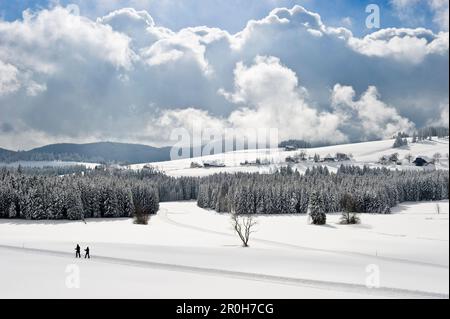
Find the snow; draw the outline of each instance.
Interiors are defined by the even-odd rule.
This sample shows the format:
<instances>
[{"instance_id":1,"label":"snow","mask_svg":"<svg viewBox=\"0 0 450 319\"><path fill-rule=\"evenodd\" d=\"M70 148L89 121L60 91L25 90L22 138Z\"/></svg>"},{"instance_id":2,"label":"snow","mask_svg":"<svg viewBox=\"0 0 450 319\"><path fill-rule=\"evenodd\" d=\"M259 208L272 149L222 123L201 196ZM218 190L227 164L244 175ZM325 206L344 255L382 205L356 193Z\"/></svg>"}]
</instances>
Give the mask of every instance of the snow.
<instances>
[{"instance_id":1,"label":"snow","mask_svg":"<svg viewBox=\"0 0 450 319\"><path fill-rule=\"evenodd\" d=\"M325 298L437 297L449 298L449 201L436 202L406 203L397 206L390 215L362 215L362 224L351 226L338 224L339 215L328 215L328 226L315 226L308 224L307 216L297 215L258 216L257 231L250 241L251 248L242 248L230 225L229 216L198 208L194 202L177 202L161 203L161 208L147 226L136 225L129 219L90 219L86 222L0 220L0 298L26 297L63 298ZM72 264L78 265L80 270L80 289L68 289L65 284L67 276L66 267ZM77 243L91 248L92 260L74 259L74 248ZM367 289L366 282L374 266L379 272L380 288Z\"/></svg>"},{"instance_id":2,"label":"snow","mask_svg":"<svg viewBox=\"0 0 450 319\"><path fill-rule=\"evenodd\" d=\"M222 172L232 173L241 172L253 172L268 173L275 170L285 163L285 158L299 153L299 151L285 151L282 149L261 149L253 150L237 151L205 156L198 158L192 158L153 163L131 165L131 169L140 169L147 165L155 167L163 171L170 176L205 176ZM353 161L344 163L356 165L367 165L371 167L380 167L381 165L377 163L383 155L390 155L394 153L399 153L399 159L404 161L402 166L395 165L385 166L394 169L428 169L416 167L404 160L405 155L412 154L414 158L418 156L425 156L432 158L435 153L441 153L442 158L436 166L437 169L444 169L448 170L449 164L448 159L445 155L449 153L449 139L439 139L435 137L432 141L423 141L416 143L411 143L411 138L409 145L401 148L392 148L394 140L387 140L348 144L323 147L306 149L308 156L314 156L314 154L319 154L323 158L329 154L333 156L338 152L353 155ZM191 162L200 163L213 161L224 163L227 167L197 168L190 168ZM245 161L252 162L259 158L261 160L268 160L272 165L258 166L243 166L239 165ZM295 164L293 167L303 172L309 167L317 164L310 161L306 163ZM331 171L335 171L342 163L337 162L335 163L324 163Z\"/></svg>"},{"instance_id":3,"label":"snow","mask_svg":"<svg viewBox=\"0 0 450 319\"><path fill-rule=\"evenodd\" d=\"M25 254L18 252L7 250L1 252L2 260L2 270L8 272L13 271L19 275L29 277L21 280L14 276L0 275L2 286L0 290L0 298L174 298L178 299L193 298L207 298L212 295L216 298L229 298L232 294L233 298L244 298L250 296L254 298L264 298L273 297L280 294L287 294L301 298L331 298L336 293L314 288L300 290L294 286L275 284L251 280L247 280L186 272L177 272L160 269L148 269L141 267L130 267L125 265L86 261L84 260L71 261L67 258L35 254ZM66 288L67 267L74 264L80 269L80 278L79 289L70 289ZM357 298L357 294L343 292L342 296L348 298ZM195 285L196 289L192 289Z\"/></svg>"},{"instance_id":4,"label":"snow","mask_svg":"<svg viewBox=\"0 0 450 319\"><path fill-rule=\"evenodd\" d=\"M281 149L259 149L252 150L237 151L199 157L160 162L136 164L120 168L141 169L145 166L151 166L163 171L168 175L176 177L187 176L206 176L221 172L232 173L241 172L258 173L269 173L274 171L285 164L286 157L298 154L300 151L285 151ZM342 163L362 166L367 165L371 167L382 167L378 162L383 155L390 155L394 153L399 153L399 159L403 161L403 166L391 165L384 166L393 169L416 169L420 170L431 169L426 167L419 168L414 166L404 159L405 155L410 154L415 158L419 156L430 158L436 153L441 153L442 157L435 168L448 170L449 162L446 156L449 152L449 140L434 137L432 141L425 140L413 144L409 138L409 145L401 148L393 148L394 139L387 140L347 144L305 149L309 157L319 153L321 158L338 153L353 154L352 162L321 163L335 172ZM15 167L20 165L24 167L34 167L83 165L91 169L100 164L93 163L52 161L22 161L11 163L0 163L0 166ZM208 163L223 163L226 167L190 168L192 161L199 164ZM318 164L309 161L292 165L301 172L304 172L307 168ZM269 165L258 166L254 165L242 166L245 161L251 163L255 161L259 159L263 162L268 161Z\"/></svg>"}]
</instances>

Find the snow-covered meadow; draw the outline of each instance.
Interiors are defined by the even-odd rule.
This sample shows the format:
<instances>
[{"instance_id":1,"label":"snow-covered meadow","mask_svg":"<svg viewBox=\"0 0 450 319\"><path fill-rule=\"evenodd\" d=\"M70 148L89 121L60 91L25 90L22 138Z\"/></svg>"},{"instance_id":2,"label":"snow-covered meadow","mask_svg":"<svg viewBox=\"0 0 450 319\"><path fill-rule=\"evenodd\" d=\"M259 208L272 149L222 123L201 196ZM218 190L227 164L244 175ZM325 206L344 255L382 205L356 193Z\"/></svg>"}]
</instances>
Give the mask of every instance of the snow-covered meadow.
<instances>
[{"instance_id":1,"label":"snow-covered meadow","mask_svg":"<svg viewBox=\"0 0 450 319\"><path fill-rule=\"evenodd\" d=\"M268 173L275 170L281 166L286 165L285 161L286 157L295 155L301 151L285 151L282 149L259 149L255 150L236 151L219 154L203 156L200 158L189 159L191 158L154 163L131 165L130 167L134 169L139 169L147 165L153 166L171 176L204 176L222 172L228 173L243 172L255 172ZM445 155L449 153L449 139L439 139L435 137L432 141L425 140L417 143L411 143L411 138L409 145L399 148L393 148L394 139L384 140L305 149L309 157L319 154L322 158L328 155L334 156L337 152L353 155L352 162L346 162L346 164L374 167L379 167L383 166L377 163L382 156L388 156L394 153L399 153L399 159L404 163L400 166L396 165L385 166L394 169L424 169L418 168L404 160L405 155L410 154L414 157L423 156L432 158L434 154L439 153L443 156L436 166L437 169L449 169L449 162ZM209 161L216 161L225 164L225 167L195 168L190 167L192 162L200 164ZM243 166L240 164L246 161L255 161L256 159L267 160L271 165L259 166ZM293 168L303 173L309 167L316 165L316 163L310 161L305 163L294 164ZM335 171L342 163L337 162L335 163L323 163L331 171Z\"/></svg>"},{"instance_id":2,"label":"snow-covered meadow","mask_svg":"<svg viewBox=\"0 0 450 319\"><path fill-rule=\"evenodd\" d=\"M251 237L250 248L242 248L240 240L232 230L229 215L201 209L193 201L161 203L159 212L146 226L133 224L131 219L89 219L84 221L29 221L13 219L0 220L0 298L24 297L29 298L386 298L448 298L449 291L449 201L402 203L393 209L392 214L382 215L363 214L359 225L339 225L340 214L328 214L326 226L310 225L307 215L266 215L257 217L256 233ZM249 150L209 156L196 159L187 159L150 164L173 176L202 176L220 172L269 172L283 165L285 158L296 153L277 150ZM448 170L448 139L437 139L414 144L398 149L392 149L392 140L307 149L308 154L324 156L340 152L353 155L352 165L380 166L377 162L381 156L398 152L402 159L406 154L431 157L438 152L444 156L434 168ZM91 260L75 259L74 247L78 243L91 248ZM227 166L212 168L190 168L191 162L218 160ZM240 166L245 160L252 161L269 159L272 164L267 166ZM315 163L307 162L294 165L300 171L304 171ZM392 165L392 169L420 169L404 162L401 166ZM336 170L340 163L325 163L331 171ZM73 277L79 278L79 288L73 288ZM142 168L145 164L130 166L131 170ZM53 165L47 161L44 166Z\"/></svg>"},{"instance_id":3,"label":"snow-covered meadow","mask_svg":"<svg viewBox=\"0 0 450 319\"><path fill-rule=\"evenodd\" d=\"M390 215L374 215L364 214L360 225L347 226L338 224L339 215L329 215L327 226L310 226L306 215L288 216L259 216L257 230L250 242L251 248L243 248L231 228L229 216L198 208L194 202L175 202L161 203L161 208L147 226L133 224L132 219L90 219L86 222L0 220L0 298L23 297L94 298L111 297L134 298L391 298L449 298L449 201L400 204ZM91 248L92 259L74 259L75 243ZM72 265L78 266L79 274L79 288L67 288L66 283L74 274ZM366 287L379 284L379 289Z\"/></svg>"}]
</instances>

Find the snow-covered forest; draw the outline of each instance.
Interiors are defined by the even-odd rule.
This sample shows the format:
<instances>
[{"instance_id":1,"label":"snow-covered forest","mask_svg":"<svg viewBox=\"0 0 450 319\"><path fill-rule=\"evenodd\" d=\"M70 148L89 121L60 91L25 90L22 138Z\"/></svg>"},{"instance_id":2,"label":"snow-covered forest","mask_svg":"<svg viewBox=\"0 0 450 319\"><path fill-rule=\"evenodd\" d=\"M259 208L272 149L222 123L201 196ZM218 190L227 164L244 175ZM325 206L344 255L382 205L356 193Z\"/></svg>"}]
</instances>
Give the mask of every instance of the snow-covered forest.
<instances>
[{"instance_id":1,"label":"snow-covered forest","mask_svg":"<svg viewBox=\"0 0 450 319\"><path fill-rule=\"evenodd\" d=\"M367 167L362 168L355 166L341 166L336 173L330 173L326 167L318 166L308 170L302 175L288 168L281 170L274 174L249 174L243 173L234 175L224 174L219 174L203 178L199 188L198 203L200 207L213 209L219 212L227 212L234 211L239 214L305 214L312 205L317 210L327 213L338 212L344 210L342 200L345 195L350 196L354 203L355 212L362 213L389 213L391 208L404 201L420 201L448 199L449 174L445 171L432 171L428 172L408 171L394 171L383 168L371 169Z\"/></svg>"},{"instance_id":2,"label":"snow-covered forest","mask_svg":"<svg viewBox=\"0 0 450 319\"><path fill-rule=\"evenodd\" d=\"M145 182L145 174L133 176L121 176L117 173L111 174L94 170L66 175L59 175L51 174L48 168L45 175L39 170L34 171L38 174L33 174L31 169L26 173L3 169L0 173L0 217L6 218L39 219L62 219L77 220L87 218L114 217L130 217L140 212L149 215L156 214L159 208L159 191L155 188L155 184Z\"/></svg>"},{"instance_id":3,"label":"snow-covered forest","mask_svg":"<svg viewBox=\"0 0 450 319\"><path fill-rule=\"evenodd\" d=\"M309 169L303 174L288 168L281 168L273 174L244 173L234 174L217 174L207 177L171 177L150 168L137 171L129 170L82 170L74 166L72 174L58 175L59 170L44 169L24 170L2 169L0 173L0 218L45 219L64 219L75 220L87 218L126 217L133 217L141 210L148 215L156 214L159 208L159 202L176 201L197 199L198 207L214 209L219 212L235 212L239 214L304 214L311 208L324 213L338 212L342 210L344 196L353 200L355 213L389 213L391 208L404 201L419 201L448 199L449 177L447 171L394 171L386 169L351 166L341 166L336 173L330 173L326 167L319 166Z\"/></svg>"}]
</instances>

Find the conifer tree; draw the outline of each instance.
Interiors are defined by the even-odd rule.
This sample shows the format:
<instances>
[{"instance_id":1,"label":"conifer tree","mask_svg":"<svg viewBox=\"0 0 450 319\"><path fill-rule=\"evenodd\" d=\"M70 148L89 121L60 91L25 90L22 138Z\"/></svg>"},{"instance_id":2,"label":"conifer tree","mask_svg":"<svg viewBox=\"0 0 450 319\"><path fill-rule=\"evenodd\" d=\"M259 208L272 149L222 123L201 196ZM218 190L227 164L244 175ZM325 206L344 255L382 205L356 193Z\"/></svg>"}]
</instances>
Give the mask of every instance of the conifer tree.
<instances>
[{"instance_id":1,"label":"conifer tree","mask_svg":"<svg viewBox=\"0 0 450 319\"><path fill-rule=\"evenodd\" d=\"M322 194L317 190L314 190L311 194L309 204L309 213L311 220L312 223L316 225L322 225L326 224L326 215L324 211L324 202L322 198Z\"/></svg>"}]
</instances>

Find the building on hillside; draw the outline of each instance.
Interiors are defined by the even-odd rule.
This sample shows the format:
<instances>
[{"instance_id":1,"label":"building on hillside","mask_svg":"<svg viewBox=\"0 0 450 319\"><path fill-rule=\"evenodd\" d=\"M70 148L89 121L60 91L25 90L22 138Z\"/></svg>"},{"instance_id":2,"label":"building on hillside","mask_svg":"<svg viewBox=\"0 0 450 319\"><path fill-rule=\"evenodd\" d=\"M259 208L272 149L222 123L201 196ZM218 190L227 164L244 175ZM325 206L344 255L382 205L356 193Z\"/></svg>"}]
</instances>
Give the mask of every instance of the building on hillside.
<instances>
[{"instance_id":1,"label":"building on hillside","mask_svg":"<svg viewBox=\"0 0 450 319\"><path fill-rule=\"evenodd\" d=\"M298 149L298 148L292 145L286 145L284 148L285 151L294 151Z\"/></svg>"},{"instance_id":2,"label":"building on hillside","mask_svg":"<svg viewBox=\"0 0 450 319\"><path fill-rule=\"evenodd\" d=\"M431 165L429 164L433 164L433 160L425 156L418 156L412 163L417 166L421 167Z\"/></svg>"},{"instance_id":3,"label":"building on hillside","mask_svg":"<svg viewBox=\"0 0 450 319\"><path fill-rule=\"evenodd\" d=\"M321 161L322 162L334 162L337 160L334 157L329 154L325 156Z\"/></svg>"},{"instance_id":4,"label":"building on hillside","mask_svg":"<svg viewBox=\"0 0 450 319\"><path fill-rule=\"evenodd\" d=\"M206 161L203 163L203 167L207 168L214 167L225 167L225 164L218 161Z\"/></svg>"},{"instance_id":5,"label":"building on hillside","mask_svg":"<svg viewBox=\"0 0 450 319\"><path fill-rule=\"evenodd\" d=\"M350 156L344 153L336 153L335 159L338 161L349 161L351 160Z\"/></svg>"}]
</instances>

